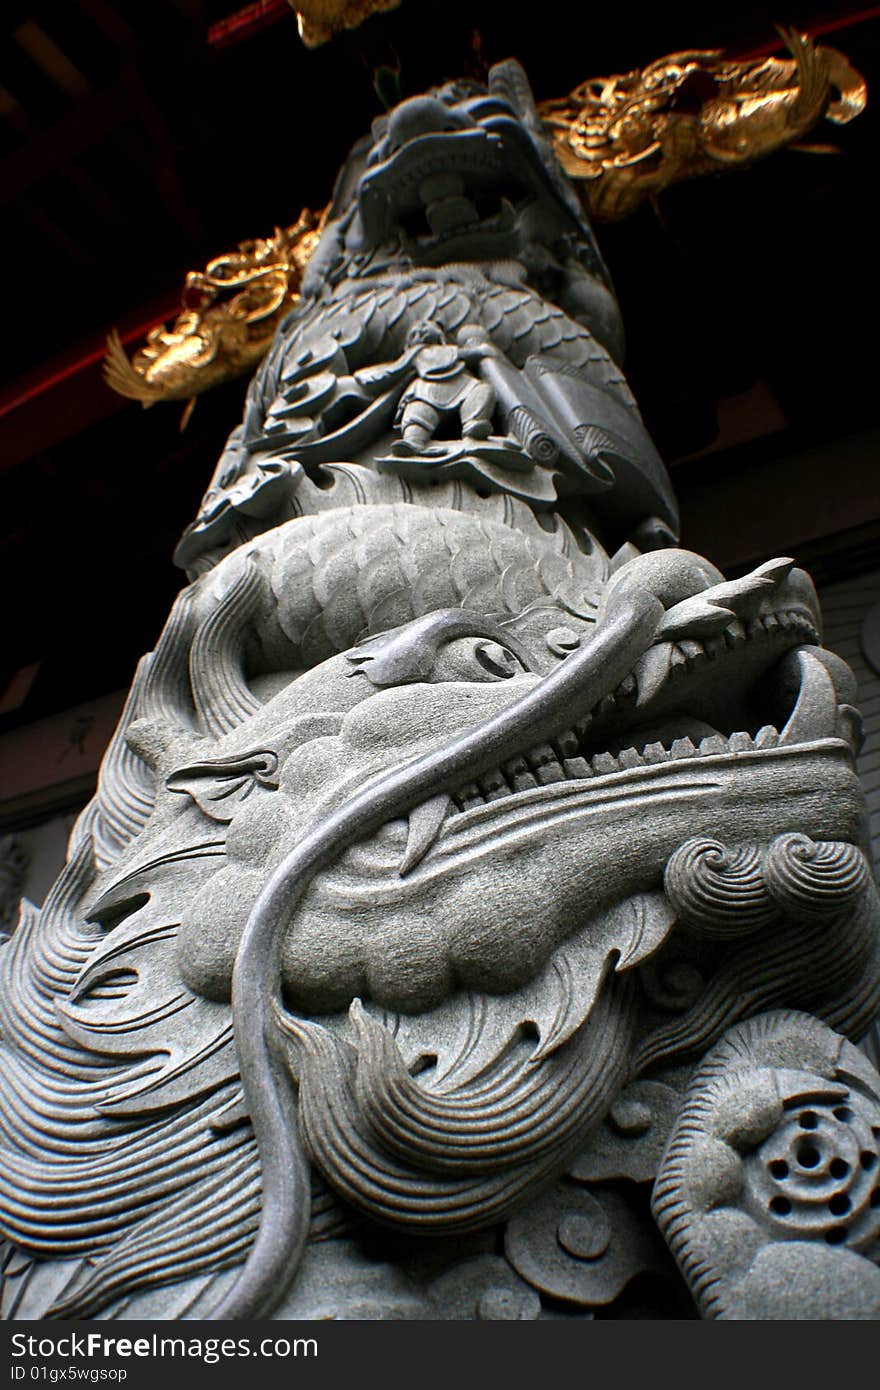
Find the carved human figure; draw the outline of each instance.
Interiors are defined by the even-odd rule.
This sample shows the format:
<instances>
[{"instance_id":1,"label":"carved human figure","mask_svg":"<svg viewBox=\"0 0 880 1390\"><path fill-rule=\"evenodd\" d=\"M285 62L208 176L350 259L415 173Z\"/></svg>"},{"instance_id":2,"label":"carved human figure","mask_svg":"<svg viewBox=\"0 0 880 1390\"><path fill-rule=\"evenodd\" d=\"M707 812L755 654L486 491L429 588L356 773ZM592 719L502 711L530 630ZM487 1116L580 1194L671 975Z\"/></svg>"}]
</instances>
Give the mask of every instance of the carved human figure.
<instances>
[{"instance_id":1,"label":"carved human figure","mask_svg":"<svg viewBox=\"0 0 880 1390\"><path fill-rule=\"evenodd\" d=\"M428 320L411 328L407 336L408 351L389 369L389 373L412 370L416 374L401 396L395 419L405 443L416 453L426 449L433 440L441 423L455 415L458 419L462 437L485 438L491 433L491 420L495 399L491 386L474 377L470 369L481 361L487 350L484 346L464 347L448 342L442 328Z\"/></svg>"}]
</instances>

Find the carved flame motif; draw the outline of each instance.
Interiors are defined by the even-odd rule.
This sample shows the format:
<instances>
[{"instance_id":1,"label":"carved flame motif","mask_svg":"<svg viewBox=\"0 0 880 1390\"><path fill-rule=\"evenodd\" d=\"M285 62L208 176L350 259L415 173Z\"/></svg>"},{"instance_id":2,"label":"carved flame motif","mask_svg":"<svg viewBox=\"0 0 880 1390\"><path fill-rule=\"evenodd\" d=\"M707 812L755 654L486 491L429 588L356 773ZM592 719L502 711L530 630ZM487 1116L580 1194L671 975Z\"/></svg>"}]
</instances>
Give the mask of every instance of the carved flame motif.
<instances>
[{"instance_id":1,"label":"carved flame motif","mask_svg":"<svg viewBox=\"0 0 880 1390\"><path fill-rule=\"evenodd\" d=\"M866 103L866 83L838 50L816 45L794 31L781 31L792 56L736 62L725 58L721 50L685 51L664 57L643 69L585 81L567 97L544 102L538 109L552 132L556 154L569 176L581 182L592 218L615 221L632 213L645 198L685 179L751 163L798 140L824 118L843 125L861 113Z\"/></svg>"}]
</instances>

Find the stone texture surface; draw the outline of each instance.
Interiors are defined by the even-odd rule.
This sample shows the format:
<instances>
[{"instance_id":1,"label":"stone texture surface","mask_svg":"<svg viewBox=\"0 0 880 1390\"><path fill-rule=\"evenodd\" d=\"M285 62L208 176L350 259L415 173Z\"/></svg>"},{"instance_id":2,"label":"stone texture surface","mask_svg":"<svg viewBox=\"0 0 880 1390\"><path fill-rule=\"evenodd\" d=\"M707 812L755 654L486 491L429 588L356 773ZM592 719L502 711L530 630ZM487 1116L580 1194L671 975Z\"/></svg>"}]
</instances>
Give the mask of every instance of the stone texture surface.
<instances>
[{"instance_id":1,"label":"stone texture surface","mask_svg":"<svg viewBox=\"0 0 880 1390\"><path fill-rule=\"evenodd\" d=\"M485 89L463 82L403 103L351 155L295 309L250 386L246 409L177 556L190 575L154 650L142 660L92 802L74 826L68 861L39 911L29 905L0 957L0 1225L7 1239L5 1317L300 1317L498 1319L611 1316L651 1280L680 1293L678 1259L700 1311L710 1316L789 1316L794 1269L804 1276L797 1316L873 1316L873 1162L879 1078L843 1038L860 1038L878 1012L880 908L867 858L852 671L821 645L819 607L809 578L784 556L732 581L676 543L676 500L620 370L621 322L591 230L548 146L521 68L496 66ZM819 1223L792 1110L828 1098L825 1213ZM769 1189L793 1145L806 1178ZM656 1176L654 1206L671 1255L650 1222L647 1189ZM858 1211L839 1240L841 1202Z\"/></svg>"}]
</instances>

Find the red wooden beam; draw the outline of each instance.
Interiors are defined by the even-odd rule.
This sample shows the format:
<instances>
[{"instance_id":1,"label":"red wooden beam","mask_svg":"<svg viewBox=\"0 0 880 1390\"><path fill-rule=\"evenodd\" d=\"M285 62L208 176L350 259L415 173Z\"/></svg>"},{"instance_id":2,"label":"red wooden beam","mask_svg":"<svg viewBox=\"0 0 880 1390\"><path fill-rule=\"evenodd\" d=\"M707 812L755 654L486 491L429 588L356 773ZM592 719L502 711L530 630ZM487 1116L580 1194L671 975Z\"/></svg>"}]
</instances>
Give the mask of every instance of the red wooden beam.
<instances>
[{"instance_id":1,"label":"red wooden beam","mask_svg":"<svg viewBox=\"0 0 880 1390\"><path fill-rule=\"evenodd\" d=\"M256 33L275 24L284 17L293 19L293 12L286 0L253 0L253 2L210 26L207 35L207 42L210 47L220 49L234 45L252 37Z\"/></svg>"},{"instance_id":2,"label":"red wooden beam","mask_svg":"<svg viewBox=\"0 0 880 1390\"><path fill-rule=\"evenodd\" d=\"M103 340L91 339L83 342L0 391L0 472L9 470L129 405L128 401L111 390L104 381L101 368L106 349ZM178 291L140 310L136 318L128 315L120 335L124 344L140 344L149 329L166 322L180 311L180 300Z\"/></svg>"},{"instance_id":3,"label":"red wooden beam","mask_svg":"<svg viewBox=\"0 0 880 1390\"><path fill-rule=\"evenodd\" d=\"M808 22L791 25L812 38L817 39L855 27L860 24L880 17L880 4L846 11L839 9L821 14ZM773 37L755 45L748 45L741 49L734 47L724 50L733 58L744 60L767 56L785 48L784 42L777 32Z\"/></svg>"}]
</instances>

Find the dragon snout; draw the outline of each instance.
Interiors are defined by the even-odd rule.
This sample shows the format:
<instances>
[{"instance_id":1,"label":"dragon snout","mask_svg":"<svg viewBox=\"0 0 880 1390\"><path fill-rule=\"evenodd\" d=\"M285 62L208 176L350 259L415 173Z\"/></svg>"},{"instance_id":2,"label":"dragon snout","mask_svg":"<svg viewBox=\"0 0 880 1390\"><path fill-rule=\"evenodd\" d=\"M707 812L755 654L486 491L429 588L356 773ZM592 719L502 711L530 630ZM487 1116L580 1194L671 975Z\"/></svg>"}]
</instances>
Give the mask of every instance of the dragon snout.
<instances>
[{"instance_id":1,"label":"dragon snout","mask_svg":"<svg viewBox=\"0 0 880 1390\"><path fill-rule=\"evenodd\" d=\"M405 101L394 110L389 117L386 138L388 153L423 135L452 131L473 126L475 121L463 111L452 108L436 97L430 96L418 96Z\"/></svg>"}]
</instances>

